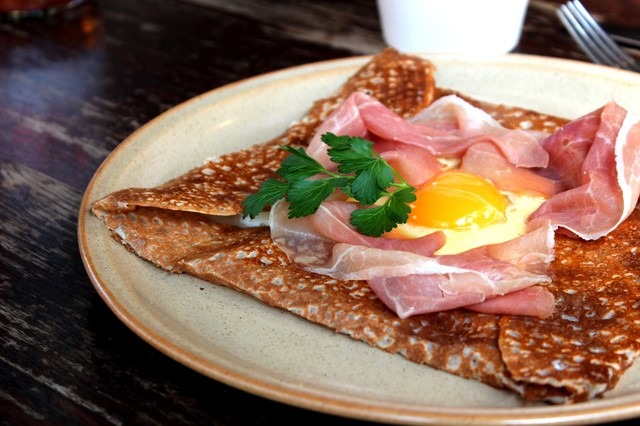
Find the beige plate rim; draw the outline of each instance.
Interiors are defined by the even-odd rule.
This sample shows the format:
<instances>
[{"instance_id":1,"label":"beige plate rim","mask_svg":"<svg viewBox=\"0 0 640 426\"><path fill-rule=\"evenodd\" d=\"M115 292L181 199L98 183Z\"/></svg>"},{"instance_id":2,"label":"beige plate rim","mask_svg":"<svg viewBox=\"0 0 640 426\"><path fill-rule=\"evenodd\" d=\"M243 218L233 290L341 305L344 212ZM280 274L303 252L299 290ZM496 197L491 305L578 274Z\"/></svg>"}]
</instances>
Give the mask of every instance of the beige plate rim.
<instances>
[{"instance_id":1,"label":"beige plate rim","mask_svg":"<svg viewBox=\"0 0 640 426\"><path fill-rule=\"evenodd\" d=\"M247 91L275 84L284 84L295 78L314 79L321 75L335 73L347 76L367 60L369 56L362 56L303 65L250 78L207 92L169 110L143 126L119 145L100 166L86 189L79 211L78 228L78 239L82 260L91 282L103 300L121 321L140 337L165 354L196 371L221 382L260 396L299 407L352 418L404 424L444 423L495 424L543 424L590 423L617 420L640 416L640 392L567 406L524 406L516 408L415 406L411 404L386 404L351 395L343 395L339 389L334 393L297 388L294 384L275 381L252 375L221 362L201 356L198 351L170 336L161 336L146 319L139 316L135 308L128 307L113 282L114 278L101 272L106 261L101 246L89 229L95 219L89 212L90 204L102 195L100 187L112 172L113 164L127 156L134 156L142 148L140 140L160 128L180 125L176 117L199 113L205 108L215 108L216 102L237 96ZM487 67L502 67L546 72L572 79L604 79L622 90L632 89L640 92L640 78L637 74L569 60L514 54L495 57L462 57L454 55L428 55L447 78L447 67L483 65ZM132 256L123 249L122 256ZM98 239L108 238L106 233Z\"/></svg>"}]
</instances>

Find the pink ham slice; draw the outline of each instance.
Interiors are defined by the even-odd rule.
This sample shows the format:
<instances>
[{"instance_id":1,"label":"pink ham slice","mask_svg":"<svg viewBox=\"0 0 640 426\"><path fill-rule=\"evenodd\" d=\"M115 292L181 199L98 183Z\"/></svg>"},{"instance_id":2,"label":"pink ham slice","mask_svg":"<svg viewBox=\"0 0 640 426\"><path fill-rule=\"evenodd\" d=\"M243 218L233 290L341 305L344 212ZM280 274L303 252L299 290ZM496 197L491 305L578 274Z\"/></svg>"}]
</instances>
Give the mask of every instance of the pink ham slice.
<instances>
[{"instance_id":1,"label":"pink ham slice","mask_svg":"<svg viewBox=\"0 0 640 426\"><path fill-rule=\"evenodd\" d=\"M420 238L412 239L393 239L369 237L358 233L349 223L350 215L357 207L355 203L340 201L329 201L322 204L318 211L310 217L310 226L321 232L324 237L337 242L355 244L387 250L397 250L408 251L425 256L431 256L445 244L446 239L442 232L436 232Z\"/></svg>"},{"instance_id":2,"label":"pink ham slice","mask_svg":"<svg viewBox=\"0 0 640 426\"><path fill-rule=\"evenodd\" d=\"M490 298L517 291L549 280L548 276L538 273L540 258L551 259L548 251L553 245L545 239L521 237L521 242L509 242L511 248L520 247L522 252L515 263L491 255L505 253L497 245L487 246L457 255L437 256L432 255L444 242L442 234L438 232L416 240L397 240L362 236L347 224L348 214L353 208L353 203L332 201L323 204L317 213L309 217L291 220L287 218L288 208L284 202L276 203L271 212L272 238L296 265L306 270L344 280L366 280L379 298L402 318L417 314L439 311L478 304ZM536 265L529 269L521 264L528 260ZM550 311L537 313L547 316ZM540 298L540 293L531 294ZM528 244L529 248L525 250L523 246ZM541 305L538 301L531 305ZM553 234L545 232L546 237Z\"/></svg>"},{"instance_id":3,"label":"pink ham slice","mask_svg":"<svg viewBox=\"0 0 640 426\"><path fill-rule=\"evenodd\" d=\"M549 176L554 176L563 185L565 190L555 195L542 205L532 216L531 226L535 227L545 222L551 223L555 228L561 228L582 239L591 240L599 238L607 234L627 218L636 206L640 192L640 123L638 117L628 112L613 101L603 107L576 120L545 140L542 144L550 154L551 162L545 173Z\"/></svg>"},{"instance_id":4,"label":"pink ham slice","mask_svg":"<svg viewBox=\"0 0 640 426\"><path fill-rule=\"evenodd\" d=\"M373 98L363 94L354 93L345 100L318 128L314 136L306 149L307 154L314 158L327 169L332 169L332 163L327 153L327 146L321 139L321 135L325 133L330 132L341 135L359 136L364 137L369 136L368 130L360 114L359 109L364 103L371 102L379 103Z\"/></svg>"},{"instance_id":5,"label":"pink ham slice","mask_svg":"<svg viewBox=\"0 0 640 426\"><path fill-rule=\"evenodd\" d=\"M352 245L380 249L383 253L397 251L404 253L409 252L419 255L429 257L445 244L445 238L443 232L436 232L421 238L404 240L369 237L359 233L348 223L350 214L357 206L353 203L342 201L325 201L315 214L303 218L293 219L288 219L288 207L284 202L278 203L271 208L270 221L272 237L296 263L326 269L331 262L333 246L337 243L346 243ZM365 279L363 275L356 277L349 270L334 271L329 274L335 277L340 273L342 279Z\"/></svg>"},{"instance_id":6,"label":"pink ham slice","mask_svg":"<svg viewBox=\"0 0 640 426\"><path fill-rule=\"evenodd\" d=\"M506 129L486 113L454 95L450 95L439 99L420 113L410 122L405 120L387 108L377 100L363 93L357 92L349 97L319 128L309 145L307 152L327 168L331 168L331 162L327 154L327 147L321 140L321 135L327 132L344 135L358 136L377 141L382 140L396 142L421 149L434 156L445 157L459 157L471 146L479 142L488 142L494 144L515 167L546 167L548 163L548 154L541 146L536 136L521 130Z\"/></svg>"},{"instance_id":7,"label":"pink ham slice","mask_svg":"<svg viewBox=\"0 0 640 426\"><path fill-rule=\"evenodd\" d=\"M459 157L471 146L481 142L489 142L495 145L512 165L519 167L546 167L548 163L548 153L540 146L539 138L546 135L536 132L528 132L518 129L508 129L504 127L484 111L471 105L467 102L455 95L449 95L441 98L408 120L408 123L418 126L444 128L448 127L442 123L449 123L451 136L439 138L433 136L430 141L436 155L444 156L453 155ZM365 123L369 124L369 115L363 114ZM435 126L429 125L436 122ZM456 142L455 138L461 139Z\"/></svg>"},{"instance_id":8,"label":"pink ham slice","mask_svg":"<svg viewBox=\"0 0 640 426\"><path fill-rule=\"evenodd\" d=\"M462 163L460 169L483 177L491 181L502 190L516 192L523 192L548 197L560 191L560 184L553 179L541 175L533 170L521 167L517 167L510 163L494 144L482 142L468 148L462 159Z\"/></svg>"},{"instance_id":9,"label":"pink ham slice","mask_svg":"<svg viewBox=\"0 0 640 426\"><path fill-rule=\"evenodd\" d=\"M410 185L417 187L424 185L428 180L440 173L444 170L444 166L436 157L425 150L404 144L395 142L382 141L375 144L375 151L379 153L405 180Z\"/></svg>"},{"instance_id":10,"label":"pink ham slice","mask_svg":"<svg viewBox=\"0 0 640 426\"><path fill-rule=\"evenodd\" d=\"M489 314L529 315L544 318L550 316L554 309L555 303L555 298L549 291L539 286L532 286L500 297L492 298L478 304L465 306L465 308L479 312Z\"/></svg>"}]
</instances>

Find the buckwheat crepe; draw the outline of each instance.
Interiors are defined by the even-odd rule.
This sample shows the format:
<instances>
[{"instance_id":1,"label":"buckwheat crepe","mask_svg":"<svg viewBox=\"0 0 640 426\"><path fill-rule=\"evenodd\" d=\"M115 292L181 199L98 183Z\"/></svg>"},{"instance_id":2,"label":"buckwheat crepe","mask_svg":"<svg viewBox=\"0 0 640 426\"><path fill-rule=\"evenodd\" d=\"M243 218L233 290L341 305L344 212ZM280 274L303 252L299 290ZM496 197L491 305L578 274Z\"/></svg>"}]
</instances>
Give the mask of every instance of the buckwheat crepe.
<instances>
[{"instance_id":1,"label":"buckwheat crepe","mask_svg":"<svg viewBox=\"0 0 640 426\"><path fill-rule=\"evenodd\" d=\"M409 360L520 394L525 400L558 403L585 401L613 388L638 355L640 330L639 299L635 238L640 219L637 210L608 237L589 242L558 236L550 273L553 280L547 287L557 298L556 310L550 318L483 314L461 309L400 319L381 302L364 281L341 281L304 271L291 264L284 253L271 240L269 227L239 227L214 220L211 216L234 216L242 213L242 201L266 179L273 176L285 155L279 144L306 145L319 124L353 91L366 91L400 115L410 116L451 91L437 87L432 64L428 61L389 49L375 56L331 97L314 102L306 116L290 126L279 138L211 160L156 188L132 188L116 192L94 203L91 210L111 230L113 237L135 254L172 273L186 273L218 285L224 285L383 350L402 355ZM509 128L524 124L533 129L553 131L567 121L515 107L489 104L468 99Z\"/></svg>"}]
</instances>

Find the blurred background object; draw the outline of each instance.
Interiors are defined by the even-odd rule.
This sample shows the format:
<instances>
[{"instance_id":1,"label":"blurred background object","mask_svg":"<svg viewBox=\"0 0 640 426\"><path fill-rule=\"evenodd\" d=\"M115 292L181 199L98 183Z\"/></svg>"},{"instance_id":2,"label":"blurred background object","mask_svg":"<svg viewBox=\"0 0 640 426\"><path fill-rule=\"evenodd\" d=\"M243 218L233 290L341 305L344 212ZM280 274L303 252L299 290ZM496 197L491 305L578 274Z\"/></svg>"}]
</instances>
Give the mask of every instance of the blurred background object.
<instances>
[{"instance_id":1,"label":"blurred background object","mask_svg":"<svg viewBox=\"0 0 640 426\"><path fill-rule=\"evenodd\" d=\"M377 0L383 37L389 45L403 51L412 52L436 52L497 54L510 52L518 45L529 0L450 0L446 1L436 0Z\"/></svg>"},{"instance_id":2,"label":"blurred background object","mask_svg":"<svg viewBox=\"0 0 640 426\"><path fill-rule=\"evenodd\" d=\"M3 18L15 20L30 17L40 17L49 16L58 12L70 9L84 2L86 0L0 0L0 13Z\"/></svg>"}]
</instances>

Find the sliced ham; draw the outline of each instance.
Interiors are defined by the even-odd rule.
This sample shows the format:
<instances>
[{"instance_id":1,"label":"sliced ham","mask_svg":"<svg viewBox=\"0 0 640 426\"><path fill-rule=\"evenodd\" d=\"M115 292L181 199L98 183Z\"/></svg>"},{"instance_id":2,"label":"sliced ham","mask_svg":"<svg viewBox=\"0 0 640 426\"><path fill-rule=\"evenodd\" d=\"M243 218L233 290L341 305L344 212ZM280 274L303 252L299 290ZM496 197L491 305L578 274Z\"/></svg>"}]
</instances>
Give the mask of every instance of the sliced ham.
<instances>
[{"instance_id":1,"label":"sliced ham","mask_svg":"<svg viewBox=\"0 0 640 426\"><path fill-rule=\"evenodd\" d=\"M508 161L495 145L486 142L482 142L469 147L463 157L460 169L483 177L489 180L502 190L516 192L521 192L548 197L560 191L560 184L555 180L541 175L534 170L515 166Z\"/></svg>"},{"instance_id":2,"label":"sliced ham","mask_svg":"<svg viewBox=\"0 0 640 426\"><path fill-rule=\"evenodd\" d=\"M555 305L555 297L548 290L536 285L502 295L491 297L486 299L484 294L478 292L449 295L442 291L439 282L443 280L442 276L414 275L400 279L375 279L368 282L376 293L388 307L398 313L398 317L405 318L415 314L438 312L462 307L482 313L493 314L527 315L543 318L549 317L553 312Z\"/></svg>"},{"instance_id":3,"label":"sliced ham","mask_svg":"<svg viewBox=\"0 0 640 426\"><path fill-rule=\"evenodd\" d=\"M379 249L389 251L393 250L413 253L426 256L431 256L446 243L443 232L438 232L416 239L393 239L369 237L358 233L349 223L350 213L356 208L356 204L344 201L325 201L314 215L295 219L288 219L288 208L285 202L279 202L271 209L270 224L274 241L279 242L288 254L297 258L300 264L307 262L316 265L325 265L330 262L331 251L325 248L336 243L342 243Z\"/></svg>"},{"instance_id":4,"label":"sliced ham","mask_svg":"<svg viewBox=\"0 0 640 426\"><path fill-rule=\"evenodd\" d=\"M272 237L294 263L303 269L343 280L366 280L379 298L402 318L412 315L462 307L525 288L535 284L550 281L547 275L529 271L515 264L492 256L489 249L481 248L457 255L437 256L432 255L444 242L442 234L438 232L416 240L396 240L362 236L348 225L348 217L353 208L352 203L332 201L323 205L316 214L305 218L287 219L287 205L280 201L272 208L271 219ZM538 247L549 247L546 242Z\"/></svg>"},{"instance_id":5,"label":"sliced ham","mask_svg":"<svg viewBox=\"0 0 640 426\"><path fill-rule=\"evenodd\" d=\"M562 191L578 186L582 183L581 168L592 145L594 137L600 125L601 119L601 110L598 110L570 122L558 131L543 140L541 144L549 154L549 163L546 169L542 171L543 175L558 183Z\"/></svg>"},{"instance_id":6,"label":"sliced ham","mask_svg":"<svg viewBox=\"0 0 640 426\"><path fill-rule=\"evenodd\" d=\"M626 111L612 101L603 107L573 122L543 142L543 146L550 152L551 162L546 174L558 176L565 190L553 196L538 209L532 216L531 226L538 226L542 223L551 223L554 227L563 229L576 236L586 240L597 239L609 233L628 216L636 206L640 192L640 125L638 117Z\"/></svg>"},{"instance_id":7,"label":"sliced ham","mask_svg":"<svg viewBox=\"0 0 640 426\"><path fill-rule=\"evenodd\" d=\"M539 286L533 286L508 294L492 298L480 303L468 305L465 308L479 312L489 314L499 314L526 315L547 318L552 314L555 306L555 298L549 291Z\"/></svg>"},{"instance_id":8,"label":"sliced ham","mask_svg":"<svg viewBox=\"0 0 640 426\"><path fill-rule=\"evenodd\" d=\"M436 155L460 155L470 146L480 142L491 142L501 151L511 164L518 167L546 167L548 163L548 154L540 145L538 138L541 134L528 132L518 129L507 129L501 125L487 113L480 109L473 106L456 95L449 95L439 99L430 106L414 116L408 122L415 125L422 125L426 127L432 122L437 122L436 126L441 128L443 122L452 123L453 133L464 141L456 143L434 140L433 144L438 146ZM364 117L365 123L370 126L368 117Z\"/></svg>"},{"instance_id":9,"label":"sliced ham","mask_svg":"<svg viewBox=\"0 0 640 426\"><path fill-rule=\"evenodd\" d=\"M454 95L443 97L421 112L410 122L405 120L375 99L361 92L356 92L349 97L319 128L309 145L307 152L327 168L331 169L331 162L327 154L327 147L321 140L321 135L328 132L340 135L360 136L369 139L392 141L425 150L433 156L446 157L459 157L471 146L479 142L488 142L497 146L511 164L520 167L546 167L548 163L548 153L541 147L537 137L522 130L506 129L486 113ZM434 126L428 125L433 121Z\"/></svg>"},{"instance_id":10,"label":"sliced ham","mask_svg":"<svg viewBox=\"0 0 640 426\"><path fill-rule=\"evenodd\" d=\"M423 149L400 143L385 141L375 143L375 151L379 153L405 180L410 185L417 187L424 185L428 180L445 170L443 164L432 154Z\"/></svg>"},{"instance_id":11,"label":"sliced ham","mask_svg":"<svg viewBox=\"0 0 640 426\"><path fill-rule=\"evenodd\" d=\"M553 228L549 223L536 229L533 229L521 236L498 244L487 245L476 249L486 251L488 256L511 263L527 271L540 274L546 273L547 267L554 259L553 249L555 245L555 237Z\"/></svg>"},{"instance_id":12,"label":"sliced ham","mask_svg":"<svg viewBox=\"0 0 640 426\"><path fill-rule=\"evenodd\" d=\"M318 128L306 150L308 154L314 158L327 169L333 169L331 161L327 153L327 145L322 142L321 137L324 133L331 132L335 134L366 137L368 133L366 126L359 112L359 108L364 104L368 102L380 103L378 101L369 96L356 92L347 98Z\"/></svg>"},{"instance_id":13,"label":"sliced ham","mask_svg":"<svg viewBox=\"0 0 640 426\"><path fill-rule=\"evenodd\" d=\"M361 234L354 229L349 223L350 214L355 210L357 204L350 202L330 201L322 204L315 215L310 216L310 225L324 236L336 242L360 245L387 250L398 250L407 251L426 256L431 256L446 243L445 237L442 232L437 232L415 239L394 239L370 237Z\"/></svg>"}]
</instances>

